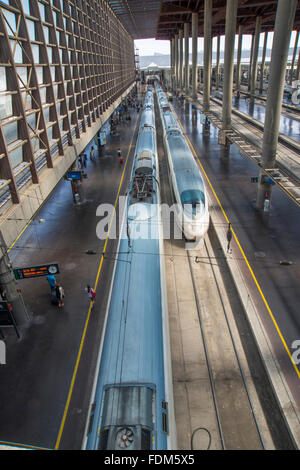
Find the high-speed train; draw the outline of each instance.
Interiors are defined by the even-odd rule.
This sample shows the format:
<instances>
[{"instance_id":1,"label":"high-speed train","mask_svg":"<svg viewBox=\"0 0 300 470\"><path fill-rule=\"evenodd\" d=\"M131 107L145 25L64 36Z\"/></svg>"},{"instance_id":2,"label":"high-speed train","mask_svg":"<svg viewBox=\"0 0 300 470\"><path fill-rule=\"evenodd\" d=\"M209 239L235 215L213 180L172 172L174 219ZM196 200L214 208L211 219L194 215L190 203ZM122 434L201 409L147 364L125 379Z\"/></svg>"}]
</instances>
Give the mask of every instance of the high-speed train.
<instances>
[{"instance_id":1,"label":"high-speed train","mask_svg":"<svg viewBox=\"0 0 300 470\"><path fill-rule=\"evenodd\" d=\"M127 202L111 286L105 320L104 331L99 350L97 373L94 382L83 448L103 450L159 450L176 448L176 439L173 398L166 292L162 243L159 183L153 91L149 86L142 112L130 186L127 197Z\"/></svg>"},{"instance_id":2,"label":"high-speed train","mask_svg":"<svg viewBox=\"0 0 300 470\"><path fill-rule=\"evenodd\" d=\"M164 137L164 143L168 161L170 182L173 192L176 204L175 218L186 239L199 241L203 240L209 226L209 218L208 201L203 180L200 173L200 170L195 160L190 148L167 99L165 94L160 86L156 84L156 90Z\"/></svg>"}]
</instances>

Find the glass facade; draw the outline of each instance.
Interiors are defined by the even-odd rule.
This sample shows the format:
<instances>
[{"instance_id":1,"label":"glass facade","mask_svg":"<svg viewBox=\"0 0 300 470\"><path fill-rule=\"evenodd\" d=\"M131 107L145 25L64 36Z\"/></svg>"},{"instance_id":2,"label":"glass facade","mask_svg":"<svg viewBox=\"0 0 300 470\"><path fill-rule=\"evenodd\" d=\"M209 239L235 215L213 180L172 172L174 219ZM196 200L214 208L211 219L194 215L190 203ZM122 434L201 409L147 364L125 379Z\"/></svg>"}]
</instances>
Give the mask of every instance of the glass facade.
<instances>
[{"instance_id":1,"label":"glass facade","mask_svg":"<svg viewBox=\"0 0 300 470\"><path fill-rule=\"evenodd\" d=\"M105 0L0 0L0 166L0 181L8 180L13 203L18 203L18 181L20 172L24 172L33 183L39 183L39 173L46 165L38 166L35 161L42 156L48 167L52 168L53 162L57 155L64 155L65 149L84 134L135 80L134 46L132 38L115 15ZM1 203L1 183L0 185L0 205Z\"/></svg>"}]
</instances>

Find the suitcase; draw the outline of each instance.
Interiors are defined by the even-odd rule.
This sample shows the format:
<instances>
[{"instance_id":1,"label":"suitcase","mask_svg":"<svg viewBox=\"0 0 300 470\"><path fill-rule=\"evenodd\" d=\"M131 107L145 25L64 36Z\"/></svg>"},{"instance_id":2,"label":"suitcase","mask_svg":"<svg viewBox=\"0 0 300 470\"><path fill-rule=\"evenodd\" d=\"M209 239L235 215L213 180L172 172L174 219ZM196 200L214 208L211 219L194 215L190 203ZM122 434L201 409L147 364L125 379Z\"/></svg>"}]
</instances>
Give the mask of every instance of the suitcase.
<instances>
[{"instance_id":1,"label":"suitcase","mask_svg":"<svg viewBox=\"0 0 300 470\"><path fill-rule=\"evenodd\" d=\"M53 289L51 291L51 304L54 305L58 305L58 300L56 296L56 291L57 290Z\"/></svg>"}]
</instances>

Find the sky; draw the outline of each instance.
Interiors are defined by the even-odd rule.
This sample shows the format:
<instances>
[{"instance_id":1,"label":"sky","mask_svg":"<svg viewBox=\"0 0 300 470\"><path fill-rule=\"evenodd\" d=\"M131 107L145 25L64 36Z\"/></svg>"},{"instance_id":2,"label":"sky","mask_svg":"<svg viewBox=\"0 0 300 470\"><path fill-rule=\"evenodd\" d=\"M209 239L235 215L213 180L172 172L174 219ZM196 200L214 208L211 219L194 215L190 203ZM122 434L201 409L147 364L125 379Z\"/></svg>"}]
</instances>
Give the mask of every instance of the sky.
<instances>
[{"instance_id":1,"label":"sky","mask_svg":"<svg viewBox=\"0 0 300 470\"><path fill-rule=\"evenodd\" d=\"M164 41L152 39L144 39L142 40L135 40L135 47L139 49L139 55L142 56L154 55L155 53L159 53L169 55L170 53L170 43L168 40ZM250 49L251 45L251 35L243 35L243 49ZM269 33L268 38L267 48L271 49L272 45L273 37L273 33ZM198 49L199 51L203 50L203 45L204 41L203 38L198 38ZM290 46L293 47L295 42L296 32L292 31ZM224 36L221 36L221 50L224 50L225 38ZM216 51L217 45L217 38L213 38L213 51ZM264 33L260 34L260 47L263 47ZM192 40L190 37L189 46L190 52L192 45ZM237 48L238 41L238 37L236 34L236 40L235 47Z\"/></svg>"}]
</instances>

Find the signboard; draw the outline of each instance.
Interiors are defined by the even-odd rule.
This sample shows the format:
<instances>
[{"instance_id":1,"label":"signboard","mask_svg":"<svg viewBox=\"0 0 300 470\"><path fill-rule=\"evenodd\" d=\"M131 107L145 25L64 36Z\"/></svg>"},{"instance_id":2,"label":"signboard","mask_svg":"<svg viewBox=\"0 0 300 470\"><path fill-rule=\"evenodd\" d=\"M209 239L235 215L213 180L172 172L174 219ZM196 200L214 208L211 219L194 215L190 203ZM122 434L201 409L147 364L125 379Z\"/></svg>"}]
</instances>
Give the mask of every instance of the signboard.
<instances>
[{"instance_id":1,"label":"signboard","mask_svg":"<svg viewBox=\"0 0 300 470\"><path fill-rule=\"evenodd\" d=\"M30 278L38 277L42 276L46 276L50 274L54 275L59 273L59 268L57 263L54 263L50 264L46 264L38 266L19 268L13 269L15 277L16 280Z\"/></svg>"},{"instance_id":2,"label":"signboard","mask_svg":"<svg viewBox=\"0 0 300 470\"><path fill-rule=\"evenodd\" d=\"M9 308L8 303L7 301L1 301L0 304L0 327L13 326L14 326L14 322L12 316L12 314Z\"/></svg>"},{"instance_id":3,"label":"signboard","mask_svg":"<svg viewBox=\"0 0 300 470\"><path fill-rule=\"evenodd\" d=\"M67 179L72 180L81 180L82 176L82 172L80 171L71 171L67 172Z\"/></svg>"},{"instance_id":4,"label":"signboard","mask_svg":"<svg viewBox=\"0 0 300 470\"><path fill-rule=\"evenodd\" d=\"M276 183L267 175L262 175L261 178L261 184L268 184L273 185Z\"/></svg>"}]
</instances>

